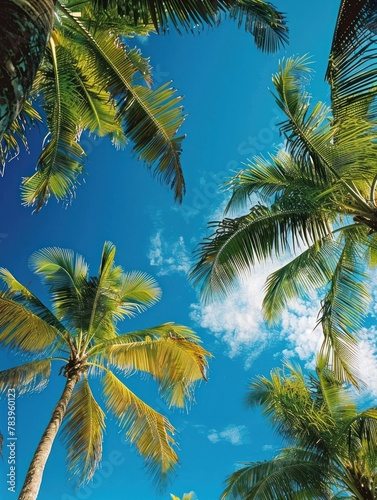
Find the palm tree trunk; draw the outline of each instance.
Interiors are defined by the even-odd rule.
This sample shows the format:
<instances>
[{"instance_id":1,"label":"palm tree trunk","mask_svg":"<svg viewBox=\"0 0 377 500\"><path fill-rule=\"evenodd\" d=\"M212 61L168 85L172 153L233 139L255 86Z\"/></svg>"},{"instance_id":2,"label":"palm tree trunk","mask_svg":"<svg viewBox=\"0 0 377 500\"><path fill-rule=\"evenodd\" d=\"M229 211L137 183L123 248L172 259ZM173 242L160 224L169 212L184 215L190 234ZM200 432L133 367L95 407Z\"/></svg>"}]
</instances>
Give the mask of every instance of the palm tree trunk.
<instances>
[{"instance_id":1,"label":"palm tree trunk","mask_svg":"<svg viewBox=\"0 0 377 500\"><path fill-rule=\"evenodd\" d=\"M20 112L26 97L29 92L44 54L49 35L53 25L54 5L54 0L0 0L1 23L0 34L0 140L7 129Z\"/></svg>"},{"instance_id":2,"label":"palm tree trunk","mask_svg":"<svg viewBox=\"0 0 377 500\"><path fill-rule=\"evenodd\" d=\"M44 469L52 447L53 442L57 434L63 418L66 412L67 406L72 394L74 388L78 380L78 376L75 375L68 378L61 397L56 406L53 412L52 417L40 441L29 467L20 495L18 500L36 500L41 484Z\"/></svg>"}]
</instances>

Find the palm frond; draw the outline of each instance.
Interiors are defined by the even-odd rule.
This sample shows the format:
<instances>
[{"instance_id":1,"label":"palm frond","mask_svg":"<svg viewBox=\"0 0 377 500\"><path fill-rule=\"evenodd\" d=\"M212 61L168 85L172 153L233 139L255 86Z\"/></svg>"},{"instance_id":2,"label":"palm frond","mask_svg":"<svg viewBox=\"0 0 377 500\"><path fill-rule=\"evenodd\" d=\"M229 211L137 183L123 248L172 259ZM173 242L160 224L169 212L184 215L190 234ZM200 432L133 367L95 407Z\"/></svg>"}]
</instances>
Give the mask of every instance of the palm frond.
<instances>
[{"instance_id":1,"label":"palm frond","mask_svg":"<svg viewBox=\"0 0 377 500\"><path fill-rule=\"evenodd\" d=\"M238 23L238 27L244 26L245 31L251 33L254 39L256 46L264 52L273 53L277 51L283 46L288 43L288 30L286 24L284 15L276 10L271 3L259 0L238 0L234 2L225 1L229 9L230 19L235 19Z\"/></svg>"},{"instance_id":2,"label":"palm frond","mask_svg":"<svg viewBox=\"0 0 377 500\"><path fill-rule=\"evenodd\" d=\"M131 341L127 335L108 341L99 351L101 355L108 359L109 363L123 370L127 373L132 373L136 370L148 373L158 381L162 396L167 400L170 406L183 407L193 399L194 384L200 380L206 379L207 362L206 357L211 354L196 343L181 337L178 333L180 325L172 325L167 336L156 339L147 336L145 340ZM153 328L151 332L153 337Z\"/></svg>"},{"instance_id":3,"label":"palm frond","mask_svg":"<svg viewBox=\"0 0 377 500\"><path fill-rule=\"evenodd\" d=\"M228 219L210 224L217 230L200 245L197 251L198 263L191 269L190 278L196 283L202 282L202 297L206 300L215 294L228 293L233 289L236 282L235 278L253 267L255 263L264 261L269 257L292 253L301 245L310 245L328 235L331 230L326 211L314 205L319 203L309 204L307 200L303 202L303 206L294 206L292 198L291 207L287 206L281 209L277 204L271 208L260 205L254 206L248 215L233 219Z\"/></svg>"},{"instance_id":4,"label":"palm frond","mask_svg":"<svg viewBox=\"0 0 377 500\"><path fill-rule=\"evenodd\" d=\"M44 320L22 304L13 299L13 294L8 292L0 292L0 344L8 347L17 351L19 350L32 353L36 353L41 352L60 340L61 336L61 332L54 326Z\"/></svg>"},{"instance_id":5,"label":"palm frond","mask_svg":"<svg viewBox=\"0 0 377 500\"><path fill-rule=\"evenodd\" d=\"M373 0L362 0L355 3L350 3L343 0L340 6L332 43L326 77L331 86L331 93L334 115L337 121L349 116L356 118L365 116L368 112L373 100L376 96L377 53L375 49L376 34L375 29L376 15L375 4Z\"/></svg>"},{"instance_id":6,"label":"palm frond","mask_svg":"<svg viewBox=\"0 0 377 500\"><path fill-rule=\"evenodd\" d=\"M62 437L67 447L67 457L68 467L71 472L73 477L77 479L79 485L89 482L98 467L102 457L102 448L103 432L105 428L105 415L93 396L87 379L85 377L76 387L70 400L64 420L63 433Z\"/></svg>"},{"instance_id":7,"label":"palm frond","mask_svg":"<svg viewBox=\"0 0 377 500\"><path fill-rule=\"evenodd\" d=\"M88 273L88 267L81 255L77 254L70 250L53 247L42 249L34 253L30 259L30 265L34 272L41 276L43 282L48 286L55 312L59 319L64 317L67 321L71 316L74 324L82 309L82 289L86 281Z\"/></svg>"},{"instance_id":8,"label":"palm frond","mask_svg":"<svg viewBox=\"0 0 377 500\"><path fill-rule=\"evenodd\" d=\"M325 286L331 279L341 253L341 247L340 243L331 237L327 236L310 247L301 253L290 262L268 276L265 286L265 293L263 301L263 307L265 318L270 322L275 321L281 314L292 299L296 298Z\"/></svg>"},{"instance_id":9,"label":"palm frond","mask_svg":"<svg viewBox=\"0 0 377 500\"><path fill-rule=\"evenodd\" d=\"M50 325L56 328L60 332L62 337L67 337L67 332L64 326L48 308L28 289L18 281L16 279L7 269L0 268L0 280L3 281L13 300L19 302L40 318Z\"/></svg>"},{"instance_id":10,"label":"palm frond","mask_svg":"<svg viewBox=\"0 0 377 500\"><path fill-rule=\"evenodd\" d=\"M291 459L283 457L278 457L266 462L259 462L248 464L235 472L226 479L227 486L221 497L222 500L242 500L283 498L295 498L293 495L303 489L301 498L309 500L313 498L327 500L328 496L329 483L326 483L326 477L320 461L298 460Z\"/></svg>"},{"instance_id":11,"label":"palm frond","mask_svg":"<svg viewBox=\"0 0 377 500\"><path fill-rule=\"evenodd\" d=\"M349 234L333 275L330 286L323 302L318 321L322 326L324 335L324 341L321 350L332 370L341 381L349 381L358 386L357 368L359 364L355 334L361 328L370 300L369 295L364 283L365 275L359 263L360 252Z\"/></svg>"},{"instance_id":12,"label":"palm frond","mask_svg":"<svg viewBox=\"0 0 377 500\"><path fill-rule=\"evenodd\" d=\"M29 101L25 101L21 112L10 126L8 131L4 133L0 142L0 164L2 167L1 172L3 175L6 162L11 160L12 158L17 157L20 152L20 146L22 145L26 148L28 147L27 136L27 131L33 127L36 123L42 121L40 114L34 109Z\"/></svg>"},{"instance_id":13,"label":"palm frond","mask_svg":"<svg viewBox=\"0 0 377 500\"><path fill-rule=\"evenodd\" d=\"M135 84L134 79L139 69L127 55L127 48L119 38L106 32L98 32L93 35L86 30L82 23L72 16L64 6L60 4L67 18L73 36L76 36L85 55L86 69L90 71L98 85L108 90L117 108L118 115L124 128L126 137L132 141L134 151L150 168L155 165L154 174L163 182L169 185L174 191L176 200L181 200L185 190L184 181L180 162L181 144L183 137L176 134L184 119L180 102L181 98L176 95L176 91L166 84L154 90Z\"/></svg>"},{"instance_id":14,"label":"palm frond","mask_svg":"<svg viewBox=\"0 0 377 500\"><path fill-rule=\"evenodd\" d=\"M130 19L135 25L139 23L147 24L152 22L157 32L166 32L171 25L180 32L181 28L192 32L194 28L201 27L205 25L214 26L219 23L219 16L229 14L230 18L237 21L239 27L244 25L245 30L253 35L257 47L268 52L274 52L288 41L288 31L285 21L284 15L276 10L271 3L259 0L219 0L215 2L194 0L187 2L178 2L174 0L156 0L150 1L142 0L137 3L126 0L119 1L111 0L90 0L96 12L108 11Z\"/></svg>"},{"instance_id":15,"label":"palm frond","mask_svg":"<svg viewBox=\"0 0 377 500\"><path fill-rule=\"evenodd\" d=\"M161 290L154 278L144 273L143 272L135 272L126 273L121 276L121 283L119 295L119 313L123 316L131 317L138 313L142 312L156 303L161 298Z\"/></svg>"},{"instance_id":16,"label":"palm frond","mask_svg":"<svg viewBox=\"0 0 377 500\"><path fill-rule=\"evenodd\" d=\"M173 448L175 442L172 436L175 430L168 420L138 398L116 377L111 372L107 372L106 376L102 379L105 399L107 408L115 415L121 428L126 431L126 439L135 445L140 453L146 461L147 468L150 474L155 480L164 482L168 473L173 470L178 461L178 458Z\"/></svg>"},{"instance_id":17,"label":"palm frond","mask_svg":"<svg viewBox=\"0 0 377 500\"><path fill-rule=\"evenodd\" d=\"M0 393L3 393L9 389L15 389L17 394L20 395L27 393L38 392L45 388L49 381L51 369L51 359L43 359L26 363L22 365L5 370L0 371Z\"/></svg>"},{"instance_id":18,"label":"palm frond","mask_svg":"<svg viewBox=\"0 0 377 500\"><path fill-rule=\"evenodd\" d=\"M51 194L59 200L72 196L78 176L82 172L84 152L77 142L77 136L79 132L78 125L80 121L77 108L74 104L77 100L75 93L76 88L73 84L75 76L72 61L72 55L60 44L56 45L54 36L50 38L50 50L46 51L45 62L36 84L43 94L44 100L43 107L45 111L50 132L37 164L38 171L32 176L23 179L22 190L22 198L25 205L35 206L36 211L40 210Z\"/></svg>"}]
</instances>

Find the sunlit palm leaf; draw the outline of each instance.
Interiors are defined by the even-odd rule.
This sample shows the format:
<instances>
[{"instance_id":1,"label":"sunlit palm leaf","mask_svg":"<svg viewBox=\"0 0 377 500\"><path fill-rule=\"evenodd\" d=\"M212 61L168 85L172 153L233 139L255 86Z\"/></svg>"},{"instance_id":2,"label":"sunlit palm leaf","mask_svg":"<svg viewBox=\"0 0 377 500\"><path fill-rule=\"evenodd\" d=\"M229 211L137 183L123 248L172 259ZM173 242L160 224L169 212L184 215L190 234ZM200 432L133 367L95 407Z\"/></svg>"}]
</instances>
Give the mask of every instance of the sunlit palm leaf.
<instances>
[{"instance_id":1,"label":"sunlit palm leaf","mask_svg":"<svg viewBox=\"0 0 377 500\"><path fill-rule=\"evenodd\" d=\"M0 268L0 278L6 285L7 289L12 295L12 300L19 302L26 307L33 313L50 325L56 328L61 334L61 338L67 338L68 333L64 326L48 308L28 289L19 282L16 279L7 269Z\"/></svg>"},{"instance_id":2,"label":"sunlit palm leaf","mask_svg":"<svg viewBox=\"0 0 377 500\"><path fill-rule=\"evenodd\" d=\"M68 450L67 457L70 470L73 476L77 478L79 485L88 482L93 476L97 468L102 457L102 447L103 433L105 426L105 415L104 413L94 398L87 380L85 379L77 385L69 403L65 417L63 431L63 438Z\"/></svg>"},{"instance_id":3,"label":"sunlit palm leaf","mask_svg":"<svg viewBox=\"0 0 377 500\"><path fill-rule=\"evenodd\" d=\"M6 161L10 161L10 159L19 155L21 143L27 149L27 131L37 123L42 121L40 114L34 109L29 101L26 101L21 112L10 126L8 131L4 133L0 142L0 164L2 167L2 174L4 171Z\"/></svg>"},{"instance_id":4,"label":"sunlit palm leaf","mask_svg":"<svg viewBox=\"0 0 377 500\"><path fill-rule=\"evenodd\" d=\"M8 347L12 349L36 353L44 350L60 339L61 333L52 325L48 323L20 303L14 302L12 293L6 292L0 292L0 344Z\"/></svg>"},{"instance_id":5,"label":"sunlit palm leaf","mask_svg":"<svg viewBox=\"0 0 377 500\"><path fill-rule=\"evenodd\" d=\"M30 264L35 273L40 275L49 288L53 304L58 318L62 318L69 319L76 325L77 316L80 316L82 305L82 288L86 281L88 273L88 267L83 258L79 255L70 250L53 247L43 249L34 253L30 260Z\"/></svg>"},{"instance_id":6,"label":"sunlit palm leaf","mask_svg":"<svg viewBox=\"0 0 377 500\"><path fill-rule=\"evenodd\" d=\"M6 370L0 371L0 393L4 393L8 388L15 389L17 395L41 391L45 388L49 381L51 369L51 359L40 360L34 361L12 368Z\"/></svg>"},{"instance_id":7,"label":"sunlit palm leaf","mask_svg":"<svg viewBox=\"0 0 377 500\"><path fill-rule=\"evenodd\" d=\"M131 373L135 370L149 373L158 381L162 396L166 398L170 406L182 407L193 398L194 383L206 377L207 362L205 357L210 354L197 344L180 337L172 329L169 337L156 340L147 337L145 341L129 342L122 343L122 335L116 344L117 339L107 342L107 346L100 351L109 361L113 365L122 369L127 373Z\"/></svg>"},{"instance_id":8,"label":"sunlit palm leaf","mask_svg":"<svg viewBox=\"0 0 377 500\"><path fill-rule=\"evenodd\" d=\"M121 278L121 288L119 294L119 299L120 303L118 312L127 317L131 317L138 313L142 312L156 303L161 298L161 290L155 280L151 277L144 273L138 272L133 272L129 273L125 273Z\"/></svg>"},{"instance_id":9,"label":"sunlit palm leaf","mask_svg":"<svg viewBox=\"0 0 377 500\"><path fill-rule=\"evenodd\" d=\"M175 443L171 435L174 434L174 429L168 420L138 398L116 377L109 371L103 379L103 385L107 408L115 415L121 428L126 431L126 437L130 442L135 444L139 452L144 457L149 472L154 479L164 481L168 473L172 471L178 461L178 457L172 447Z\"/></svg>"}]
</instances>

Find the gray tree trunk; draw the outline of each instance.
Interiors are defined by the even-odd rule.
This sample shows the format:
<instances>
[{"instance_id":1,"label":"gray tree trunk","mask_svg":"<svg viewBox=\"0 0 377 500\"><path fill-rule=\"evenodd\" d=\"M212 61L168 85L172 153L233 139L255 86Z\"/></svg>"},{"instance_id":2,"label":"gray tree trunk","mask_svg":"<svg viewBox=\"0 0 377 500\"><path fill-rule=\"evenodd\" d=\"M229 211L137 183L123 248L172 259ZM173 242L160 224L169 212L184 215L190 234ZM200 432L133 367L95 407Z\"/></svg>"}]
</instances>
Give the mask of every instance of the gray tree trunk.
<instances>
[{"instance_id":1,"label":"gray tree trunk","mask_svg":"<svg viewBox=\"0 0 377 500\"><path fill-rule=\"evenodd\" d=\"M36 500L42 480L43 472L55 438L57 434L66 411L68 403L70 399L74 388L78 380L78 376L68 378L62 395L53 412L52 417L39 443L28 470L22 489L20 493L19 500Z\"/></svg>"},{"instance_id":2,"label":"gray tree trunk","mask_svg":"<svg viewBox=\"0 0 377 500\"><path fill-rule=\"evenodd\" d=\"M43 57L50 32L53 26L54 12L54 0L0 0L1 25L0 30L0 139L20 112L33 83L35 76Z\"/></svg>"}]
</instances>

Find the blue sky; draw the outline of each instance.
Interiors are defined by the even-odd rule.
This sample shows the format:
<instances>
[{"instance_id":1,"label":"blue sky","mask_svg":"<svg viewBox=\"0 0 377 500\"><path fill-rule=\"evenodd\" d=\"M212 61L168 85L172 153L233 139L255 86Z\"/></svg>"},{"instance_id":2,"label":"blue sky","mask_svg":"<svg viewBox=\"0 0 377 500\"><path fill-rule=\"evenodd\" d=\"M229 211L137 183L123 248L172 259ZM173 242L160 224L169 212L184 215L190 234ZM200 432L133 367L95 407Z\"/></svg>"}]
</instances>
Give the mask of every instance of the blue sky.
<instances>
[{"instance_id":1,"label":"blue sky","mask_svg":"<svg viewBox=\"0 0 377 500\"><path fill-rule=\"evenodd\" d=\"M224 22L220 28L195 36L171 34L165 37L152 36L141 44L144 55L150 56L157 85L169 79L184 97L184 106L188 116L183 127L187 137L183 144L182 162L187 184L187 194L181 206L174 205L172 193L156 183L142 165L131 159L129 150L116 152L106 140L87 140L89 159L86 166L87 173L71 205L66 207L51 200L41 213L32 215L30 209L21 206L19 188L21 178L33 171L42 136L36 131L30 140L30 154L23 153L7 166L5 175L1 180L0 263L43 299L47 297L38 280L28 269L28 259L33 251L46 246L70 247L84 256L96 275L103 242L110 239L117 247L116 262L128 270L140 270L155 275L163 291L162 301L144 314L119 326L123 332L168 321L189 325L200 335L205 347L215 355L210 362L209 381L200 385L196 392L196 402L188 412L170 411L158 397L154 383L135 377L129 383L147 402L166 415L178 430L180 466L166 493L159 497L145 474L142 461L133 448L123 442L114 423L108 418L103 453L103 466L86 489L75 491L67 480L64 449L57 438L46 468L39 498L43 500L104 499L150 500L170 497L169 492L179 495L194 489L200 500L218 499L226 475L234 471L238 461L264 460L272 456L279 443L258 412L243 409L243 401L248 381L257 374L266 374L286 356L309 366L320 339L320 331L313 332L318 303L298 301L285 313L280 325L270 331L261 319L260 306L264 276L277 265L268 264L240 283L239 290L222 303L203 307L187 279L192 250L205 234L207 221L219 218L224 198L217 186L254 154L272 152L281 142L276 125L281 119L268 88L281 57L310 53L315 71L310 88L314 100L328 100L329 90L323 80L339 1L304 2L297 0L282 0L275 5L287 13L291 40L288 48L273 56L258 53L251 38L231 22ZM64 385L56 370L51 382L43 392L17 399L17 492L21 487L28 464ZM371 342L374 330L365 330L361 348L367 353L364 375L372 395L377 393L377 386L373 380L375 364ZM7 490L5 479L7 450L1 463L0 497L5 500L16 497ZM9 354L0 352L1 369L20 363ZM1 400L0 428L5 429L6 401Z\"/></svg>"}]
</instances>

